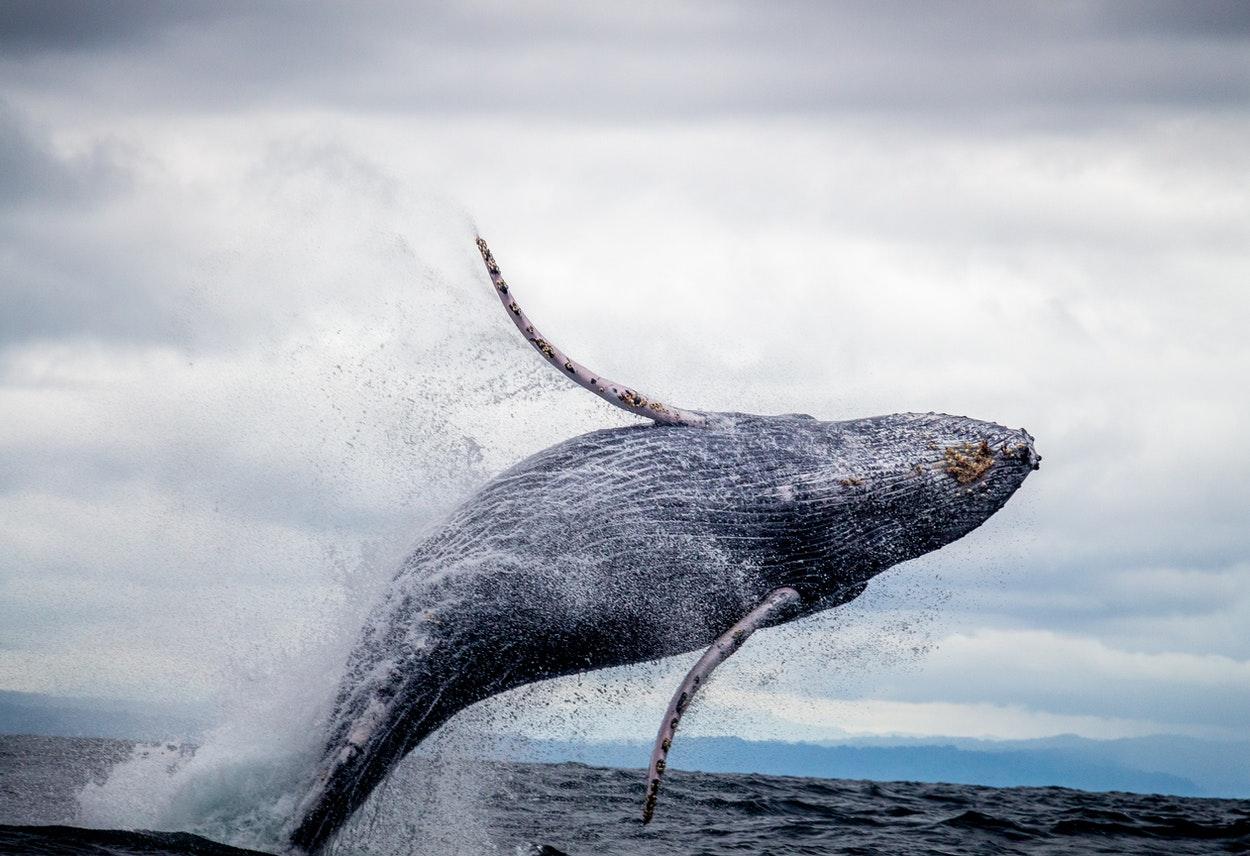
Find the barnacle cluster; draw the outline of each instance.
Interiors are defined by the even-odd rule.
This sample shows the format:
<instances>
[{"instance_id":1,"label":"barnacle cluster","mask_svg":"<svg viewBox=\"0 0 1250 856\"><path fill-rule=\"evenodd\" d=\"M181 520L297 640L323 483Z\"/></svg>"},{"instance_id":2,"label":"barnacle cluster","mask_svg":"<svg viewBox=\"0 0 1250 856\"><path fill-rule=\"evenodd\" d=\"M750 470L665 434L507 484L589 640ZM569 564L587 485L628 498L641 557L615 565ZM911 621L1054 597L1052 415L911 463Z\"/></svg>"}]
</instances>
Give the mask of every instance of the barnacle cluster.
<instances>
[{"instance_id":1,"label":"barnacle cluster","mask_svg":"<svg viewBox=\"0 0 1250 856\"><path fill-rule=\"evenodd\" d=\"M485 240L478 236L476 243L485 264L488 270L491 274L498 275L500 270ZM500 290L506 292L507 289L505 284Z\"/></svg>"},{"instance_id":2,"label":"barnacle cluster","mask_svg":"<svg viewBox=\"0 0 1250 856\"><path fill-rule=\"evenodd\" d=\"M980 444L967 443L957 447L946 447L945 452L945 468L947 473L951 475L962 485L970 484L980 478L993 466L994 456L987 441L982 440Z\"/></svg>"},{"instance_id":3,"label":"barnacle cluster","mask_svg":"<svg viewBox=\"0 0 1250 856\"><path fill-rule=\"evenodd\" d=\"M649 402L644 396L630 389L626 389L618 393L617 397L621 402L630 407L643 408L647 406Z\"/></svg>"}]
</instances>

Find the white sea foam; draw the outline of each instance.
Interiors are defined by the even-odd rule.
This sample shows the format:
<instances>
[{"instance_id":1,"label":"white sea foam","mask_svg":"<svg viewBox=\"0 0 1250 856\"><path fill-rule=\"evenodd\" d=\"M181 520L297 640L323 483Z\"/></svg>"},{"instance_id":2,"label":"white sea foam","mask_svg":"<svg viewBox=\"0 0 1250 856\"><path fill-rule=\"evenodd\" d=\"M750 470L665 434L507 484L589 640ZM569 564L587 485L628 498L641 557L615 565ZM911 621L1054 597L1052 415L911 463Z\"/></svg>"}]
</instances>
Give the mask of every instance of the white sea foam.
<instances>
[{"instance_id":1,"label":"white sea foam","mask_svg":"<svg viewBox=\"0 0 1250 856\"><path fill-rule=\"evenodd\" d=\"M224 690L218 721L196 746L137 745L129 759L117 765L103 784L89 783L79 795L81 824L105 828L143 828L190 831L241 846L272 847L279 839L281 825L290 817L298 790L324 738L324 722L342 666L346 644L350 644L350 609L342 608L340 616L326 616L322 638L294 655L274 655L264 669L242 670Z\"/></svg>"}]
</instances>

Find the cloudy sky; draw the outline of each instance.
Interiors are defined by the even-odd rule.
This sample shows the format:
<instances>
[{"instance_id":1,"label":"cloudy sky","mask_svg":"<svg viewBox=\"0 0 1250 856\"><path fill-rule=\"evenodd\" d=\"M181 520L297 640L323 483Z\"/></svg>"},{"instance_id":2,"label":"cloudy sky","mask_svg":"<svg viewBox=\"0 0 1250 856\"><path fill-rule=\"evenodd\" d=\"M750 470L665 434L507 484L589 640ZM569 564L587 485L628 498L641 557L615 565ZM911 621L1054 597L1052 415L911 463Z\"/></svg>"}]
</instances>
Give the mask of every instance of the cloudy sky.
<instances>
[{"instance_id":1,"label":"cloudy sky","mask_svg":"<svg viewBox=\"0 0 1250 856\"><path fill-rule=\"evenodd\" d=\"M683 406L850 417L909 410L957 412L1030 429L1046 462L1002 513L961 543L883 575L852 608L756 638L688 721L690 731L776 738L896 733L1010 737L1167 733L1241 737L1250 707L1250 347L1250 8L1240 2L419 4L9 2L0 3L0 689L199 703L282 692L294 673L332 685L342 646L397 561L448 508L500 469L569 435L631 419L553 377L500 314L471 241L480 229L534 317L577 359ZM575 726L586 736L647 736L688 659L529 691L530 717L499 724L539 732Z\"/></svg>"}]
</instances>

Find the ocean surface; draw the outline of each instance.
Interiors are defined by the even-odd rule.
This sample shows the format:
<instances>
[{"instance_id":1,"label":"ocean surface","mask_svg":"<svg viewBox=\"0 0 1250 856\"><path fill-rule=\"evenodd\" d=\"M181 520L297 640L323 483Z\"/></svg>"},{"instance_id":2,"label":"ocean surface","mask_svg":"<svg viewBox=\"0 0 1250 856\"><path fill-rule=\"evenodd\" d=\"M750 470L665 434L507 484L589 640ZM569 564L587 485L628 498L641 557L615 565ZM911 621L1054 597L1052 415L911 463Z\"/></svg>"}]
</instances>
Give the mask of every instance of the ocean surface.
<instances>
[{"instance_id":1,"label":"ocean surface","mask_svg":"<svg viewBox=\"0 0 1250 856\"><path fill-rule=\"evenodd\" d=\"M376 803L343 832L331 853L376 856L408 854L506 854L512 856L571 854L899 854L1190 854L1250 853L1250 801L1085 792L1060 788L999 788L901 782L882 783L738 774L669 773L655 822L644 829L639 822L642 771L594 768L576 764L524 764L470 761L463 756L407 761ZM179 830L144 832L82 828L77 793L90 782L104 782L112 765L131 756L134 743L100 739L0 736L0 854L195 854L229 856L252 852ZM231 838L228 825L215 838Z\"/></svg>"}]
</instances>

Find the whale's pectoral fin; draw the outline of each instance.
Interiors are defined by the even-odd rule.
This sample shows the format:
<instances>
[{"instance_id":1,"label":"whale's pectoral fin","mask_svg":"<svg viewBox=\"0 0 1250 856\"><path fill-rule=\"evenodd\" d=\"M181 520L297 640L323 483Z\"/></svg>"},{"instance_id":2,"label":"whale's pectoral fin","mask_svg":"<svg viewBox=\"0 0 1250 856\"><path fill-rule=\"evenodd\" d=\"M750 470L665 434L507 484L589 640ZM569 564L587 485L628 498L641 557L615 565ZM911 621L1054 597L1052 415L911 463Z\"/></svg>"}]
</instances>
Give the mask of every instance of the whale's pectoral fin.
<instances>
[{"instance_id":1,"label":"whale's pectoral fin","mask_svg":"<svg viewBox=\"0 0 1250 856\"><path fill-rule=\"evenodd\" d=\"M484 239L478 237L476 242L491 281L511 320L535 349L572 381L612 404L636 415L648 418L662 424L702 427L709 423L709 414L664 404L639 392L633 388L606 378L569 357L552 342L538 331L519 304L510 286L503 277L501 271Z\"/></svg>"},{"instance_id":2,"label":"whale's pectoral fin","mask_svg":"<svg viewBox=\"0 0 1250 856\"><path fill-rule=\"evenodd\" d=\"M685 676L669 704L659 730L650 760L643 814L643 825L649 823L653 816L657 801L661 777L666 767L667 756L681 718L695 694L705 683L714 670L740 648L753 632L795 609L802 599L797 591L787 586L773 591L753 609L715 641Z\"/></svg>"}]
</instances>

